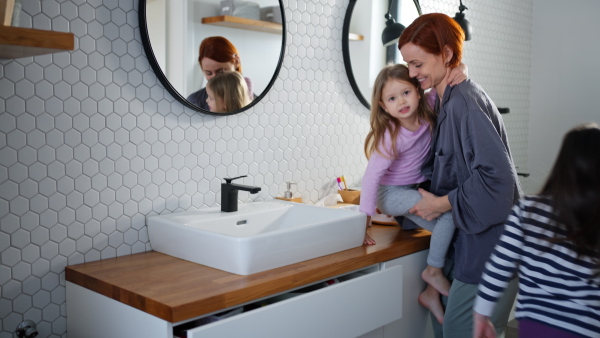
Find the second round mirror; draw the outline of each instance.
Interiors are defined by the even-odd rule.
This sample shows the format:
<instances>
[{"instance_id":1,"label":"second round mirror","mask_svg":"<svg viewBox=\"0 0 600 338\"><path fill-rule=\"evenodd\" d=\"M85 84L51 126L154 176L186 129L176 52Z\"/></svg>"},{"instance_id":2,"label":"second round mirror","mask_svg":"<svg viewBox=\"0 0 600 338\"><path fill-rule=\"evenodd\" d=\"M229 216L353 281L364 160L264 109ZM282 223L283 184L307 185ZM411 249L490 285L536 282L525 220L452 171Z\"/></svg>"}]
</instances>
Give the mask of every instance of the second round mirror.
<instances>
[{"instance_id":1,"label":"second round mirror","mask_svg":"<svg viewBox=\"0 0 600 338\"><path fill-rule=\"evenodd\" d=\"M350 0L344 22L342 42L344 61L347 74L351 85L360 102L369 109L373 83L379 72L388 63L402 63L402 58L395 43L387 47L383 45L381 36L386 22L385 15L389 10L395 20L406 27L412 23L420 14L421 10L417 0Z\"/></svg>"}]
</instances>

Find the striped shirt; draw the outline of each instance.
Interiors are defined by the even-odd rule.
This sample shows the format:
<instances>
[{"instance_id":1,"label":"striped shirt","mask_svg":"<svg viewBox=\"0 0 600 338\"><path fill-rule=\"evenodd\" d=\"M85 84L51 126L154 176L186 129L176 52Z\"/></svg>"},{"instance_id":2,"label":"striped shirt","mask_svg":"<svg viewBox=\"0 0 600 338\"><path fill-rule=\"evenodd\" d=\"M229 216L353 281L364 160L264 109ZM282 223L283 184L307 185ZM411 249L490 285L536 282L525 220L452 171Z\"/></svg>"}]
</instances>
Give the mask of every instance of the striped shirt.
<instances>
[{"instance_id":1,"label":"striped shirt","mask_svg":"<svg viewBox=\"0 0 600 338\"><path fill-rule=\"evenodd\" d=\"M518 271L519 283L517 302L516 318L533 320L552 327L588 337L600 337L600 281L598 266L592 263L589 257L578 257L573 244L564 242L552 243L546 239L554 237L555 232L560 237L565 235L565 231L559 226L553 225L553 212L548 199L540 196L529 196L522 199L513 208L501 237L485 267L479 286L479 291L473 310L485 316L490 316L497 301L513 275Z\"/></svg>"}]
</instances>

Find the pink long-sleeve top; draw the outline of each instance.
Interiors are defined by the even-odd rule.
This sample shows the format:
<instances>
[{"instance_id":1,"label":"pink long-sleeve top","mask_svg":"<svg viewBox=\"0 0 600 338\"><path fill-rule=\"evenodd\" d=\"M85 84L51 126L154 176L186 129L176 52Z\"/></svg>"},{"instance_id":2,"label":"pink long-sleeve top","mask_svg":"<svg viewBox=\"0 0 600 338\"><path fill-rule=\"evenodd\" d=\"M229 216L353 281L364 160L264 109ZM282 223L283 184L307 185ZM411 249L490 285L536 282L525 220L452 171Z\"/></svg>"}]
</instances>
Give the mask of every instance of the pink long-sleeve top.
<instances>
[{"instance_id":1,"label":"pink long-sleeve top","mask_svg":"<svg viewBox=\"0 0 600 338\"><path fill-rule=\"evenodd\" d=\"M421 167L427 156L430 149L431 135L428 122L421 121L420 128L413 132L402 127L397 137L396 144L398 157L391 158L389 149L391 149L391 136L387 130L382 141L378 148L380 152L374 151L370 156L365 173L362 180L360 204L359 210L370 216L375 214L377 198L377 193L379 185L404 185L420 183L427 179L421 173Z\"/></svg>"}]
</instances>

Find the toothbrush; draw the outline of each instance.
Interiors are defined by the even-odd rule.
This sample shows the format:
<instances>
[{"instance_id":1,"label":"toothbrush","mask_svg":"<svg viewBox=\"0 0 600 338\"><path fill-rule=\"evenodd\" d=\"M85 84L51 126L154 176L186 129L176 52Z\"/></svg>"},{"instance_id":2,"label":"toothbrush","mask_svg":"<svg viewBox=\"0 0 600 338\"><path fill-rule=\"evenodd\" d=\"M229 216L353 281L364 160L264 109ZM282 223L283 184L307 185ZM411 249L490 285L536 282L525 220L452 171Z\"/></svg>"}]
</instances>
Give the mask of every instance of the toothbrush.
<instances>
[{"instance_id":1,"label":"toothbrush","mask_svg":"<svg viewBox=\"0 0 600 338\"><path fill-rule=\"evenodd\" d=\"M345 187L345 190L349 190L348 189L345 178L342 174L341 179Z\"/></svg>"},{"instance_id":2,"label":"toothbrush","mask_svg":"<svg viewBox=\"0 0 600 338\"><path fill-rule=\"evenodd\" d=\"M338 177L336 178L339 190L343 190L341 186L342 178L340 177Z\"/></svg>"}]
</instances>

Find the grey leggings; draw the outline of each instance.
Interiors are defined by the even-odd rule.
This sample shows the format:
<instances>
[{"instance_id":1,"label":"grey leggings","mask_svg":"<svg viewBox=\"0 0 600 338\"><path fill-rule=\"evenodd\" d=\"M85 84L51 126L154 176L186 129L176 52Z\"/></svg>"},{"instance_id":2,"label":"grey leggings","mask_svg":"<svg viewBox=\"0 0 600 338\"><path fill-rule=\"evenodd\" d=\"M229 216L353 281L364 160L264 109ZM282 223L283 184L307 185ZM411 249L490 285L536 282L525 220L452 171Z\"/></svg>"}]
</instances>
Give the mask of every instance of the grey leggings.
<instances>
[{"instance_id":1,"label":"grey leggings","mask_svg":"<svg viewBox=\"0 0 600 338\"><path fill-rule=\"evenodd\" d=\"M447 212L441 215L437 220L428 221L407 211L422 199L422 195L415 189L417 185L392 186L394 185L381 185L378 190L377 206L381 212L387 215L398 216L403 216L411 220L421 227L432 232L430 244L430 250L428 255L427 264L431 266L441 268L444 266L446 254L453 237L455 229L452 218L451 212Z\"/></svg>"}]
</instances>

